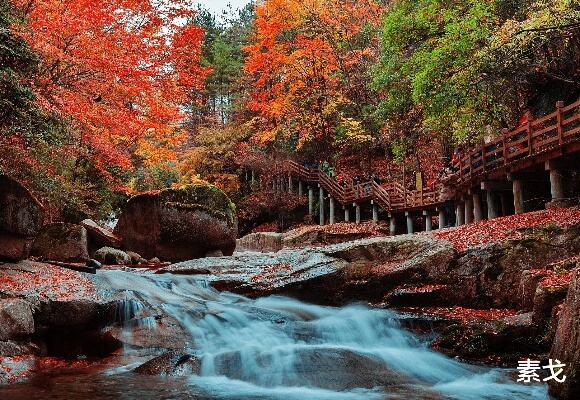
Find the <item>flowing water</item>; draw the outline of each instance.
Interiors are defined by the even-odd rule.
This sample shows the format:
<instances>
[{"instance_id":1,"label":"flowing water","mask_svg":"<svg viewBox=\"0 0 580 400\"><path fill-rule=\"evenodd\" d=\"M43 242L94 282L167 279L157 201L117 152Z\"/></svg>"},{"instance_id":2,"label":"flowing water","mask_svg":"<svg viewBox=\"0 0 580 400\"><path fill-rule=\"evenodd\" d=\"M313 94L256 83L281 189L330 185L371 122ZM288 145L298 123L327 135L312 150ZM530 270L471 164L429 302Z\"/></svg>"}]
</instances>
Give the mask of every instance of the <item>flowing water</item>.
<instances>
[{"instance_id":1,"label":"flowing water","mask_svg":"<svg viewBox=\"0 0 580 400\"><path fill-rule=\"evenodd\" d=\"M111 287L125 292L127 296L119 310L119 319L125 322L127 336L136 324L155 335L160 328L149 307L175 318L186 331L188 352L202 361L200 374L183 377L149 377L130 372L144 360L132 358L134 350L126 348L122 365L109 366L103 370L39 376L28 382L0 389L1 399L156 399L382 399L548 399L545 386L528 386L516 383L512 371L493 369L462 363L428 349L427 341L401 328L398 316L391 312L359 305L336 308L313 305L282 297L271 297L252 300L232 294L219 293L190 277L140 275L110 271L98 273Z\"/></svg>"}]
</instances>

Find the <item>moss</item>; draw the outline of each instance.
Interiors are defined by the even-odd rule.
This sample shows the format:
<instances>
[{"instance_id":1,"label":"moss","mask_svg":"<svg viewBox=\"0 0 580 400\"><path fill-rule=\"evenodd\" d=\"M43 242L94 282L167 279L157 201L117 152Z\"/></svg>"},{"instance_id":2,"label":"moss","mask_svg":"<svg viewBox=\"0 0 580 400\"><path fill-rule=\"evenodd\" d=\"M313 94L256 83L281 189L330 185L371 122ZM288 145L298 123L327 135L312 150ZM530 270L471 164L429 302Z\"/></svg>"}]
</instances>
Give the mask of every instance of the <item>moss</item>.
<instances>
[{"instance_id":1,"label":"moss","mask_svg":"<svg viewBox=\"0 0 580 400\"><path fill-rule=\"evenodd\" d=\"M206 212L213 216L223 219L229 219L234 217L236 211L235 206L224 192L215 186L208 184L192 184L177 188L165 189L159 193L161 201L164 206L186 210L201 210Z\"/></svg>"}]
</instances>

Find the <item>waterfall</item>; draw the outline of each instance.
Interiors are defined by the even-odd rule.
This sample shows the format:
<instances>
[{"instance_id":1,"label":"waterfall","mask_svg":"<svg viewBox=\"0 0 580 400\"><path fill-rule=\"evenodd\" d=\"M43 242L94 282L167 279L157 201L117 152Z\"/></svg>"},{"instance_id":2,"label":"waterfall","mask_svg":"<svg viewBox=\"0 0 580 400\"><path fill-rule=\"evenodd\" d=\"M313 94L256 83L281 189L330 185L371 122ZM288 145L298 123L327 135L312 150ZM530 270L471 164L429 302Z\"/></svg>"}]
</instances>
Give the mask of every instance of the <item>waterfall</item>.
<instances>
[{"instance_id":1,"label":"waterfall","mask_svg":"<svg viewBox=\"0 0 580 400\"><path fill-rule=\"evenodd\" d=\"M528 386L516 383L510 371L470 365L447 357L429 349L427 340L402 329L397 314L390 311L356 304L339 308L314 305L283 297L270 297L254 300L228 293L220 293L190 277L163 275L138 275L117 271L100 271L101 276L114 288L131 291L120 308L119 319L126 323L140 317L146 307L156 308L178 321L188 336L186 351L201 360L201 374L188 378L189 384L212 398L237 399L245 398L288 399L380 399L389 398L462 399L548 399L545 385ZM155 335L155 324L151 324L151 334Z\"/></svg>"}]
</instances>

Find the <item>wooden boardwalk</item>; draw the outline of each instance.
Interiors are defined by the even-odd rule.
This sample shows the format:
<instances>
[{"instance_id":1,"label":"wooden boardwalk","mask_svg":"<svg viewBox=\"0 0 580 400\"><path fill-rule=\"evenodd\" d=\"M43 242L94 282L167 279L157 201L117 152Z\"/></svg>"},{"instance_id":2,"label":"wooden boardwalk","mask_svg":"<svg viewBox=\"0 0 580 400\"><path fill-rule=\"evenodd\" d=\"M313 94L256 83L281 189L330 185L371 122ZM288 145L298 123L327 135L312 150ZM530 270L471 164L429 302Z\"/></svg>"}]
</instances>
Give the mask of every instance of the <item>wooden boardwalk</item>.
<instances>
[{"instance_id":1,"label":"wooden boardwalk","mask_svg":"<svg viewBox=\"0 0 580 400\"><path fill-rule=\"evenodd\" d=\"M391 182L383 184L372 181L357 184L341 182L321 170L307 168L292 160L285 160L279 174L289 177L291 188L293 180L307 184L311 191L314 186L322 189L331 199L331 208L335 202L347 207L371 203L391 214L423 211L428 215L451 200L467 201L465 211L468 216L472 213L466 208L473 207L471 199L467 200L473 190L487 181L507 181L507 177L532 168L544 168L547 162L580 152L580 100L566 106L558 101L555 112L534 120L529 114L525 124L512 130L505 130L494 140L459 153L454 172L444 177L439 185L433 189L408 190L402 182ZM448 194L451 187L454 198L450 199ZM488 196L488 203L493 200ZM514 190L514 198L518 197ZM466 222L471 222L469 216ZM576 167L580 165L576 160ZM555 186L552 181L553 192ZM460 215L464 211L457 211Z\"/></svg>"}]
</instances>

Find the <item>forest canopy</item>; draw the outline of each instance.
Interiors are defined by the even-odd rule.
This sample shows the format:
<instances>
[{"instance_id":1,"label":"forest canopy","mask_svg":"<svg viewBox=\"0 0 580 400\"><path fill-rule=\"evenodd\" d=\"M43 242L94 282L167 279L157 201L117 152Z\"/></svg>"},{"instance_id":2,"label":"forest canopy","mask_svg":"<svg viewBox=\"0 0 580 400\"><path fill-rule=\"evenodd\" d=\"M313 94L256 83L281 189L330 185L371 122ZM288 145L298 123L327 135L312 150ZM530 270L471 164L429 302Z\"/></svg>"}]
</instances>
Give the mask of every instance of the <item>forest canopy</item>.
<instances>
[{"instance_id":1,"label":"forest canopy","mask_svg":"<svg viewBox=\"0 0 580 400\"><path fill-rule=\"evenodd\" d=\"M224 188L237 201L248 195L244 183L244 166L284 157L307 162L328 161L346 174L363 171L387 177L393 171L414 171L433 176L449 161L455 145L475 143L516 125L526 111L538 117L552 110L556 101L572 102L580 93L580 10L575 0L391 0L263 0L217 17L201 7L192 8L187 0L160 3L149 0L0 0L0 171L23 181L43 200L55 218L102 217L114 210L126 195L140 191L205 180Z\"/></svg>"}]
</instances>

